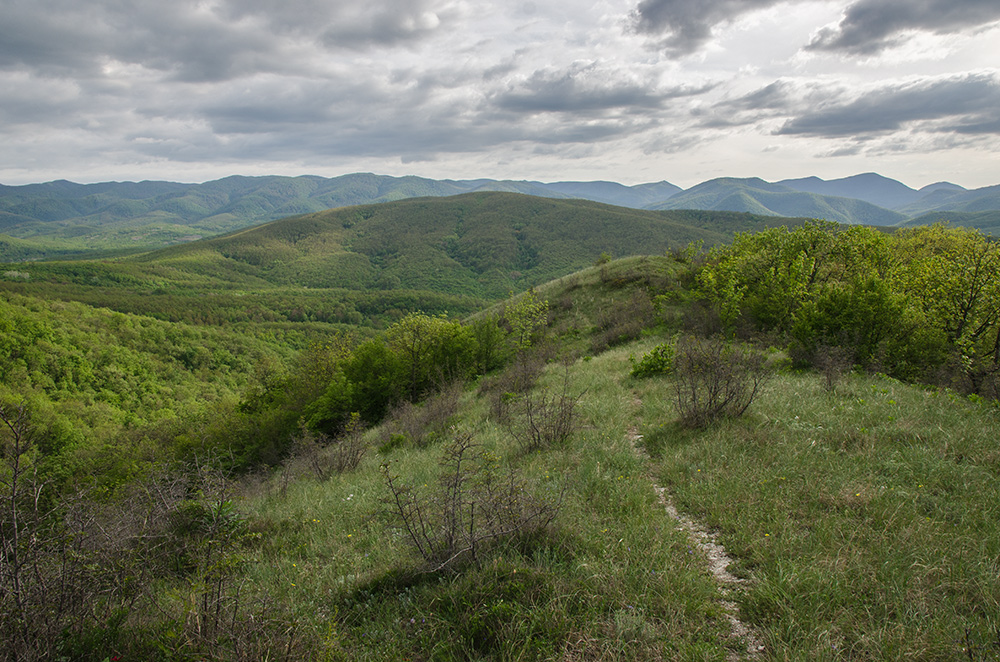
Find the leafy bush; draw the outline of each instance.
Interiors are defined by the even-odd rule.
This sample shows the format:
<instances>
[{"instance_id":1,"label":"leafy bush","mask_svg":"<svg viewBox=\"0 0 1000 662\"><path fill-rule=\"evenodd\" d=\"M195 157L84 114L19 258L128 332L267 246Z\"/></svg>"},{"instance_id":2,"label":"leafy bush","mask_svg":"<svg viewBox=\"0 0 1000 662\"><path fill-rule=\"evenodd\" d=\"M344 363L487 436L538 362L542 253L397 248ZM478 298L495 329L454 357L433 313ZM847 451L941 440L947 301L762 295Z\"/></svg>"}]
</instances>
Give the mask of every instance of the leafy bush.
<instances>
[{"instance_id":1,"label":"leafy bush","mask_svg":"<svg viewBox=\"0 0 1000 662\"><path fill-rule=\"evenodd\" d=\"M631 355L629 359L632 365L631 376L639 378L669 373L673 371L676 352L676 338L658 345L637 360Z\"/></svg>"},{"instance_id":2,"label":"leafy bush","mask_svg":"<svg viewBox=\"0 0 1000 662\"><path fill-rule=\"evenodd\" d=\"M678 341L675 362L675 385L678 409L682 425L695 428L704 427L721 418L734 418L744 415L772 373L761 352L729 343L717 338L707 339L685 336Z\"/></svg>"}]
</instances>

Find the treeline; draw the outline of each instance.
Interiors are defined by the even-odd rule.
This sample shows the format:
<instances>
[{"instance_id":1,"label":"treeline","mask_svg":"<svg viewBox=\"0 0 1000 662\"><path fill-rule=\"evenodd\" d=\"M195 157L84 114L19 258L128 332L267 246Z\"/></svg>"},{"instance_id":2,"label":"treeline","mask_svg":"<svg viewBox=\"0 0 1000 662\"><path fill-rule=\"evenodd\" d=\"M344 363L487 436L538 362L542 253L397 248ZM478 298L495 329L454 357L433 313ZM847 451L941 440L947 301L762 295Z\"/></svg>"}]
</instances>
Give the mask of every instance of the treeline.
<instances>
[{"instance_id":1,"label":"treeline","mask_svg":"<svg viewBox=\"0 0 1000 662\"><path fill-rule=\"evenodd\" d=\"M1000 244L976 231L938 225L902 230L889 234L861 226L846 227L815 221L793 230L781 227L754 234L738 234L732 245L711 251L697 275L700 292L715 305L721 325L736 335L768 334L781 344L787 343L795 363L823 368L839 362L880 371L904 380L942 385L996 400L1000 395Z\"/></svg>"},{"instance_id":2,"label":"treeline","mask_svg":"<svg viewBox=\"0 0 1000 662\"><path fill-rule=\"evenodd\" d=\"M98 287L78 284L31 280L29 272L9 270L6 280L0 279L0 289L28 296L79 302L124 313L142 315L169 322L213 326L268 324L296 325L310 323L325 325L386 327L416 308L432 314L468 315L479 309L483 301L462 296L412 290L378 290L374 291L281 289L236 291L232 290L149 286Z\"/></svg>"}]
</instances>

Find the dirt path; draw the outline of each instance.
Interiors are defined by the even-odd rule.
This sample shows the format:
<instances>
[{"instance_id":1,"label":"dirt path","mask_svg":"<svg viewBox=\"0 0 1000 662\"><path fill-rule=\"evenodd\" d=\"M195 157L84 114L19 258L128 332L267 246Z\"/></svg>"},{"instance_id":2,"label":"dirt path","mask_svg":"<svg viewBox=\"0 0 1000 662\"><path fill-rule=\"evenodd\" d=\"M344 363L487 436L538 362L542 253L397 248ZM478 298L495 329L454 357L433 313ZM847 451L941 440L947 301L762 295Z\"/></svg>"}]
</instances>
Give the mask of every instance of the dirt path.
<instances>
[{"instance_id":1,"label":"dirt path","mask_svg":"<svg viewBox=\"0 0 1000 662\"><path fill-rule=\"evenodd\" d=\"M728 567L732 560L714 535L697 523L678 512L665 488L653 483L653 487L661 503L670 517L678 523L678 530L686 532L693 548L697 549L705 557L708 570L718 585L722 598L721 603L730 626L730 637L738 643L737 647L743 652L732 649L728 657L729 662L759 659L764 648L759 638L750 626L740 620L738 606L731 598L734 592L745 582L728 571ZM629 439L637 453L645 455L638 445L642 438L634 426L629 432Z\"/></svg>"}]
</instances>

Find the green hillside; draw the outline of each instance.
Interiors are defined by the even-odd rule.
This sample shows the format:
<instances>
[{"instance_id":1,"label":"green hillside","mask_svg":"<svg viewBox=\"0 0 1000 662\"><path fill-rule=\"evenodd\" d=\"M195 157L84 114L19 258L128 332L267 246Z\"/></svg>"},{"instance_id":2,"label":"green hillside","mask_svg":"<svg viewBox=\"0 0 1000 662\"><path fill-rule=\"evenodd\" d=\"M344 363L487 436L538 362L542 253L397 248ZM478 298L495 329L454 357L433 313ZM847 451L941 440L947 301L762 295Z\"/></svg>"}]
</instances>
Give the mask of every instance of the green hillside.
<instances>
[{"instance_id":1,"label":"green hillside","mask_svg":"<svg viewBox=\"0 0 1000 662\"><path fill-rule=\"evenodd\" d=\"M205 328L12 294L0 298L0 499L0 588L0 654L9 659L282 660L832 660L993 659L1000 588L1000 461L995 348L1000 252L980 235L936 226L891 233L813 223L739 235L730 247L604 261L494 304L463 320L415 312L366 337L274 325ZM293 223L270 251L316 239ZM167 254L187 268L205 256L186 245ZM110 282L127 274L111 270L97 275ZM156 260L125 262L152 270ZM948 352L965 349L964 364Z\"/></svg>"},{"instance_id":2,"label":"green hillside","mask_svg":"<svg viewBox=\"0 0 1000 662\"><path fill-rule=\"evenodd\" d=\"M944 223L959 227L977 229L987 234L1000 235L1000 211L964 212L954 212L942 211L927 213L900 224L900 227L914 227L939 223Z\"/></svg>"},{"instance_id":3,"label":"green hillside","mask_svg":"<svg viewBox=\"0 0 1000 662\"><path fill-rule=\"evenodd\" d=\"M20 293L76 300L125 312L153 315L166 320L216 324L261 321L278 323L383 324L421 306L429 312L469 313L484 302L494 300L594 263L600 257L666 252L699 240L708 246L727 241L733 234L797 220L732 213L691 211L659 212L629 209L576 200L553 200L508 193L481 193L443 198L427 198L345 208L285 219L220 237L188 243L139 256L103 260L29 263L13 266L28 277L0 279L0 286Z\"/></svg>"},{"instance_id":4,"label":"green hillside","mask_svg":"<svg viewBox=\"0 0 1000 662\"><path fill-rule=\"evenodd\" d=\"M454 181L357 173L329 179L315 176L284 177L278 176L252 177L234 176L201 184L161 182L82 184L62 181L16 187L0 186L0 231L23 239L47 237L68 242L77 250L154 248L222 233L285 217L347 206L387 202L426 196L447 196L476 191L504 191L556 198L576 197L637 208L670 196L678 188L665 182L631 187L605 182L563 182L551 185L538 182L481 180ZM0 253L0 259L13 260L17 256Z\"/></svg>"},{"instance_id":5,"label":"green hillside","mask_svg":"<svg viewBox=\"0 0 1000 662\"><path fill-rule=\"evenodd\" d=\"M988 211L994 211L1000 208L1000 186L992 186L971 190L936 190L907 206L898 210L912 217L921 215L931 212L950 211L966 213L978 213Z\"/></svg>"}]
</instances>

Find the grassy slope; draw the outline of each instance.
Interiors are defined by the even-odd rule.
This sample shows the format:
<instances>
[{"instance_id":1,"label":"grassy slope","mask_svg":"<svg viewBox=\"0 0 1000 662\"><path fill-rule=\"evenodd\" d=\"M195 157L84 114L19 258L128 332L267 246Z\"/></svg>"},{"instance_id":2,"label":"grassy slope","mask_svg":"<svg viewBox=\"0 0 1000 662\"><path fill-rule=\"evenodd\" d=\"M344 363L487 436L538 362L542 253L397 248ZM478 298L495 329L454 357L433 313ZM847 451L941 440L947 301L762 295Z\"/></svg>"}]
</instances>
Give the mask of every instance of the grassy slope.
<instances>
[{"instance_id":1,"label":"grassy slope","mask_svg":"<svg viewBox=\"0 0 1000 662\"><path fill-rule=\"evenodd\" d=\"M290 610L325 634L326 645L346 659L730 659L741 647L729 638L721 595L698 552L656 501L652 482L664 485L681 511L715 531L735 560L734 572L750 581L735 597L744 621L756 629L766 648L764 659L984 659L1000 615L999 453L994 442L1000 433L996 410L951 395L908 386L880 376L852 375L828 392L815 374L780 373L746 418L696 432L676 427L672 378L632 379L628 357L646 352L673 332L667 328L591 358L585 350L600 312L629 299L643 281L615 277L654 266L654 278L670 278L669 264L633 261L572 276L538 290L553 300L571 300L555 308L553 331L579 356L569 365L569 391L579 395L580 428L567 445L524 456L492 415L485 395L467 391L454 423L523 471L538 487L566 484L565 505L551 536L532 546L505 548L480 567L445 576L412 574L415 564L402 538L377 516L386 493L377 466L386 461L416 487L434 483L441 448L399 449L366 459L360 471L321 482L305 478L252 500L251 509L260 531L282 531L255 554L252 575L256 588L286 600ZM541 385L557 389L564 370L558 362L549 365ZM638 428L647 457L636 453L628 437Z\"/></svg>"},{"instance_id":2,"label":"grassy slope","mask_svg":"<svg viewBox=\"0 0 1000 662\"><path fill-rule=\"evenodd\" d=\"M954 226L978 229L985 234L992 234L1000 232L1000 211L984 211L982 212L930 212L900 224L900 227L910 227L940 223L946 223Z\"/></svg>"}]
</instances>

